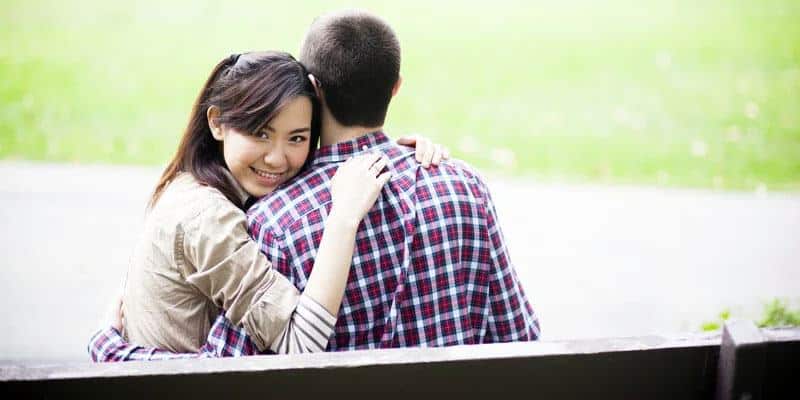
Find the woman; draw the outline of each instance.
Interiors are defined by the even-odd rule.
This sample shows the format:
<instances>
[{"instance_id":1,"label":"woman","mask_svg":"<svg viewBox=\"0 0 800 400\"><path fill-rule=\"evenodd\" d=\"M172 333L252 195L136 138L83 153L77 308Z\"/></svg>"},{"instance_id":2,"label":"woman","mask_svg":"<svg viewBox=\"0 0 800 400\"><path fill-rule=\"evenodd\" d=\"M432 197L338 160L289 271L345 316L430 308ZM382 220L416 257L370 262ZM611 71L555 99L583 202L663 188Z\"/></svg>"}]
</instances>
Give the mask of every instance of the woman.
<instances>
[{"instance_id":1,"label":"woman","mask_svg":"<svg viewBox=\"0 0 800 400\"><path fill-rule=\"evenodd\" d=\"M197 98L186 130L176 153L158 183L151 199L143 235L134 252L124 292L125 335L131 342L177 352L196 353L203 347L212 322L222 308L224 320L242 326L258 351L289 352L323 351L335 323L347 278L358 224L373 204L390 175L382 171L387 161L377 153L358 156L339 167L331 187L332 204L311 276L302 294L274 269L247 234L244 209L248 199L266 195L299 173L311 158L318 139L316 98L305 69L287 53L262 52L230 56L216 66Z\"/></svg>"}]
</instances>

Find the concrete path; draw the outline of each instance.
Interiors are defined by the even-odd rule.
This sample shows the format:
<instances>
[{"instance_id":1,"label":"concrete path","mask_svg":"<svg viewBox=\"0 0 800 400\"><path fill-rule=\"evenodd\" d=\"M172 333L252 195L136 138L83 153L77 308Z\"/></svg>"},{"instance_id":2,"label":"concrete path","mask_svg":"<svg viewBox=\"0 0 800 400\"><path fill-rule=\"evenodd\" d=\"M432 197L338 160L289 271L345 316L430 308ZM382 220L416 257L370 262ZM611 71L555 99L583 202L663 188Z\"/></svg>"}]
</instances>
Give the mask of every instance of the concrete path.
<instances>
[{"instance_id":1,"label":"concrete path","mask_svg":"<svg viewBox=\"0 0 800 400\"><path fill-rule=\"evenodd\" d=\"M647 188L551 184L519 179L489 178L511 254L528 295L540 317L545 339L646 335L651 333L695 330L726 307L736 316L758 318L763 302L777 296L800 300L800 194L731 193ZM132 247L139 232L145 204L159 171L154 168L62 165L0 162L0 213L3 266L0 270L0 291L4 303L0 315L0 360L86 360L85 344L113 293L121 286Z\"/></svg>"}]
</instances>

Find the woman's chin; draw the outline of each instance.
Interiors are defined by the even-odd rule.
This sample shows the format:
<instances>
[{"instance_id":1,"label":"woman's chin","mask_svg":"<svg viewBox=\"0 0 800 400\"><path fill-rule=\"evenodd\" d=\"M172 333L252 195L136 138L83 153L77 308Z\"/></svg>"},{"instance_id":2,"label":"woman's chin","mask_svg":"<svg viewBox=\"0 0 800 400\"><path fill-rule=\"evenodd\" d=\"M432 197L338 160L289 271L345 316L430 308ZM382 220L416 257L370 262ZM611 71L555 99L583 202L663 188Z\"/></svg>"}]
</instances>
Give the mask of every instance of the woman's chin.
<instances>
[{"instance_id":1,"label":"woman's chin","mask_svg":"<svg viewBox=\"0 0 800 400\"><path fill-rule=\"evenodd\" d=\"M261 184L254 182L249 182L244 188L249 195L253 197L262 197L267 195L273 192L278 185L269 185L269 186Z\"/></svg>"}]
</instances>

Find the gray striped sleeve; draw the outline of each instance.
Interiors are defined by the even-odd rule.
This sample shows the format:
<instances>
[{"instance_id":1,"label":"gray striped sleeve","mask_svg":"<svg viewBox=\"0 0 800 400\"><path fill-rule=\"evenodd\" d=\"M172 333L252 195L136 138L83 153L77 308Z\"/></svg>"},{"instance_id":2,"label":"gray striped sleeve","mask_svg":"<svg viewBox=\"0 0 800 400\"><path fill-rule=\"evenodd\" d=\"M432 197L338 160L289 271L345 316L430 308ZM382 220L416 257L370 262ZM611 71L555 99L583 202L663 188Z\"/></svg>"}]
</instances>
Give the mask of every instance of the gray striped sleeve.
<instances>
[{"instance_id":1,"label":"gray striped sleeve","mask_svg":"<svg viewBox=\"0 0 800 400\"><path fill-rule=\"evenodd\" d=\"M333 332L336 321L336 317L332 315L322 306L308 296L301 295L300 300L290 320L277 340L271 344L270 348L273 352L284 354L293 353L316 352L324 351Z\"/></svg>"}]
</instances>

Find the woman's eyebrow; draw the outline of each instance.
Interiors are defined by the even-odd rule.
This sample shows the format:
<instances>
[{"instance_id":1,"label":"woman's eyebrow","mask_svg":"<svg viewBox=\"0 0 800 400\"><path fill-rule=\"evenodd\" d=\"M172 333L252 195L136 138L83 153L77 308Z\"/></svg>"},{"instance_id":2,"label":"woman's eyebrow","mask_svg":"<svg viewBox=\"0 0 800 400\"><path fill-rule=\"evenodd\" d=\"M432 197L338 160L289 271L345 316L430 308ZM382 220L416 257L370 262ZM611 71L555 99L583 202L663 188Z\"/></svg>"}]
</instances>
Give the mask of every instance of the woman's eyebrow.
<instances>
[{"instance_id":1,"label":"woman's eyebrow","mask_svg":"<svg viewBox=\"0 0 800 400\"><path fill-rule=\"evenodd\" d=\"M288 133L290 134L294 134L306 132L310 132L310 127L304 127L302 128L298 128L293 130ZM266 130L273 133L275 132L274 128L268 125L264 127L264 130Z\"/></svg>"}]
</instances>

